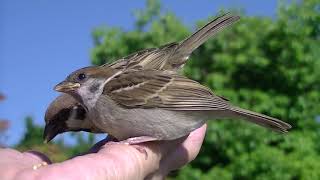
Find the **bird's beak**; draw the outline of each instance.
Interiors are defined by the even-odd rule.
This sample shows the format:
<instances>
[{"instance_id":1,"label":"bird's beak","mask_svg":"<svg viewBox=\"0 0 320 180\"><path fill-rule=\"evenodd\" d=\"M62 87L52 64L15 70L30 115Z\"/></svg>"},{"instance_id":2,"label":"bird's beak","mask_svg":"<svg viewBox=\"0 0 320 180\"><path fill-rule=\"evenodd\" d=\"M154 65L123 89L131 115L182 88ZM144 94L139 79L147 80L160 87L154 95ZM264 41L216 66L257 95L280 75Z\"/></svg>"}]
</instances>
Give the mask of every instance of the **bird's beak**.
<instances>
[{"instance_id":1,"label":"bird's beak","mask_svg":"<svg viewBox=\"0 0 320 180\"><path fill-rule=\"evenodd\" d=\"M78 83L72 82L62 81L62 82L56 85L54 89L55 90L59 92L66 92L64 93L68 92L73 91L79 88L80 86L80 84Z\"/></svg>"},{"instance_id":2,"label":"bird's beak","mask_svg":"<svg viewBox=\"0 0 320 180\"><path fill-rule=\"evenodd\" d=\"M59 130L56 126L51 123L47 124L46 124L43 135L44 143L47 143L51 141L55 136L59 134Z\"/></svg>"}]
</instances>

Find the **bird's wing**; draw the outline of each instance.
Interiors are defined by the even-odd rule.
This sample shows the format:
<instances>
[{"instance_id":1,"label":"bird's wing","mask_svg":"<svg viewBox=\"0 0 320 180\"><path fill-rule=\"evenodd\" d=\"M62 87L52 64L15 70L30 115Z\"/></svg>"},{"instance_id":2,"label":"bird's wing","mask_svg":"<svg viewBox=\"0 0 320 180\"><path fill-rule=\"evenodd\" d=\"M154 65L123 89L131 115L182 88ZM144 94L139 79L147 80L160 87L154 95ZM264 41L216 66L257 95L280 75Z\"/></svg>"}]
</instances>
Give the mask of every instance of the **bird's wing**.
<instances>
[{"instance_id":1,"label":"bird's wing","mask_svg":"<svg viewBox=\"0 0 320 180\"><path fill-rule=\"evenodd\" d=\"M132 70L123 73L115 77L105 85L103 94L108 96L116 102L128 108L161 108L173 110L223 110L229 107L229 103L222 98L213 94L209 89L195 81L189 79L185 77L169 71L147 70L142 70L138 71Z\"/></svg>"},{"instance_id":2,"label":"bird's wing","mask_svg":"<svg viewBox=\"0 0 320 180\"><path fill-rule=\"evenodd\" d=\"M104 66L112 67L117 69L130 68L150 69L165 70L176 70L180 68L184 65L188 58L191 53L210 38L220 31L224 29L239 20L239 16L234 16L229 13L226 13L216 18L201 28L196 32L184 40L179 43L170 43L165 45L158 48L152 48L143 50L133 53L128 56L121 59L111 64Z\"/></svg>"},{"instance_id":3,"label":"bird's wing","mask_svg":"<svg viewBox=\"0 0 320 180\"><path fill-rule=\"evenodd\" d=\"M166 64L166 60L171 56L178 45L178 43L170 43L157 48L151 48L138 51L131 54L112 63L103 65L103 66L110 67L116 69L163 69L164 65Z\"/></svg>"}]
</instances>

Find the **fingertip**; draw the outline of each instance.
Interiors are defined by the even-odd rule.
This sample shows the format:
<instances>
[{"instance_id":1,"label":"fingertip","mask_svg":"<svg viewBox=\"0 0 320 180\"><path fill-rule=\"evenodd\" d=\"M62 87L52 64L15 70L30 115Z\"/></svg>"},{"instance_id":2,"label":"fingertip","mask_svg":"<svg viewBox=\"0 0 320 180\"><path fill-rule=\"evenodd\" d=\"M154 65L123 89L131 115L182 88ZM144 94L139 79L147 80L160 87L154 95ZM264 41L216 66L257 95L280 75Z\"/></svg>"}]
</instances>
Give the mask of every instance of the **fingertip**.
<instances>
[{"instance_id":1,"label":"fingertip","mask_svg":"<svg viewBox=\"0 0 320 180\"><path fill-rule=\"evenodd\" d=\"M190 133L188 139L191 138L194 140L198 140L202 142L205 136L206 131L207 127L207 124L205 124L199 128L195 130Z\"/></svg>"},{"instance_id":2,"label":"fingertip","mask_svg":"<svg viewBox=\"0 0 320 180\"><path fill-rule=\"evenodd\" d=\"M139 176L144 177L152 172L156 171L159 167L160 162L162 155L162 151L161 153L158 143L160 142L151 142L135 145L130 145L118 143L114 144L106 144L101 148L97 154L104 157L112 157L114 165L114 167L120 167L115 171L120 172L126 172L122 174L131 174L133 178ZM138 149L144 149L144 152Z\"/></svg>"},{"instance_id":3,"label":"fingertip","mask_svg":"<svg viewBox=\"0 0 320 180\"><path fill-rule=\"evenodd\" d=\"M130 175L130 177L141 177L143 178L150 174L158 171L161 176L174 169L179 168L192 160L197 156L204 138L207 125L205 123L203 126L195 130L185 137L171 141L160 141L143 143L134 146L120 143L107 143L106 139L100 142L95 149L97 153L90 154L91 159L85 158L91 162L86 164L95 164L96 168L91 168L94 170L103 170L107 176L107 174L116 174L119 178L122 175ZM143 153L136 148L138 147L144 149L146 153ZM159 171L163 165L167 167L161 170L164 171Z\"/></svg>"},{"instance_id":4,"label":"fingertip","mask_svg":"<svg viewBox=\"0 0 320 180\"><path fill-rule=\"evenodd\" d=\"M164 158L161 162L160 170L159 171L160 175L164 175L164 176L170 172L170 171L178 169L195 159L199 152L201 148L204 139L207 126L205 123L203 126L197 129L190 133L188 137L178 146Z\"/></svg>"},{"instance_id":5,"label":"fingertip","mask_svg":"<svg viewBox=\"0 0 320 180\"><path fill-rule=\"evenodd\" d=\"M188 162L189 162L195 159L195 158L198 154L202 146L203 141L204 141L207 125L208 124L204 124L203 126L190 133L190 134L186 140L182 143L182 146L187 150L189 155Z\"/></svg>"}]
</instances>

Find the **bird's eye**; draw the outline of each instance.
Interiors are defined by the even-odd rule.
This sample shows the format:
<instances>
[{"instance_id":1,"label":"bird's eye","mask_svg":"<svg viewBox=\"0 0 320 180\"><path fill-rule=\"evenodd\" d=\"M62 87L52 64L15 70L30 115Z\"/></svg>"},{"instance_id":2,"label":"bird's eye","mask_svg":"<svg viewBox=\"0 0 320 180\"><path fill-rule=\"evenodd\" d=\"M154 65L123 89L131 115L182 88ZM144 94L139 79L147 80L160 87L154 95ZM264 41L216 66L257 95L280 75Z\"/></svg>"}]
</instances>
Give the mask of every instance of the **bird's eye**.
<instances>
[{"instance_id":1,"label":"bird's eye","mask_svg":"<svg viewBox=\"0 0 320 180\"><path fill-rule=\"evenodd\" d=\"M82 73L78 75L78 79L81 81L85 79L86 77L87 76L83 73Z\"/></svg>"}]
</instances>

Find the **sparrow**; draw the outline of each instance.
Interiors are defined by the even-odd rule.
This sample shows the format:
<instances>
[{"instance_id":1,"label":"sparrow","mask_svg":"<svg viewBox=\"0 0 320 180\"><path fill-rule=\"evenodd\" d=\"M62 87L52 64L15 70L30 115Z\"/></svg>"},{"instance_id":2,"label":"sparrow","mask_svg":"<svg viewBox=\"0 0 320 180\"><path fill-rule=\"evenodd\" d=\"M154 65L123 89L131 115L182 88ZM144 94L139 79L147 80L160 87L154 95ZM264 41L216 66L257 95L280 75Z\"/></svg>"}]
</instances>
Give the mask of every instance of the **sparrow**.
<instances>
[{"instance_id":1,"label":"sparrow","mask_svg":"<svg viewBox=\"0 0 320 180\"><path fill-rule=\"evenodd\" d=\"M101 65L105 68L111 68L119 70L124 69L153 69L177 71L181 69L188 59L189 56L185 52L191 52L211 37L220 31L231 25L239 20L239 16L232 16L229 12L216 18L201 28L183 41L184 46L181 46L182 42L178 43L170 43L157 48L151 48L142 50L135 52L112 63ZM84 107L70 96L61 95L53 101L47 109L45 117L46 124L45 129L49 129L44 132L44 137L47 142L54 138L57 134L70 131L82 131L98 132L98 128L92 129L93 125L89 118L80 119L76 120L75 117L81 116L76 114L81 112L82 114L86 114ZM68 117L72 114L74 114L72 118ZM178 57L180 53L183 56ZM175 54L172 54L174 50Z\"/></svg>"},{"instance_id":2,"label":"sparrow","mask_svg":"<svg viewBox=\"0 0 320 180\"><path fill-rule=\"evenodd\" d=\"M61 133L72 131L83 131L95 133L104 133L93 125L90 120L87 119L86 111L81 104L76 101L73 97L67 94L62 94L55 99L49 106L45 114L45 123L46 123L43 135L44 141L46 143L50 141L57 135Z\"/></svg>"},{"instance_id":3,"label":"sparrow","mask_svg":"<svg viewBox=\"0 0 320 180\"><path fill-rule=\"evenodd\" d=\"M131 144L135 144L149 141L164 140L173 140L187 135L192 131L200 127L208 120L227 118L237 118L246 120L269 128L279 132L285 132L292 127L283 121L264 115L240 108L233 105L226 99L216 95L208 88L195 81L181 75L173 71L164 70L142 69L135 69L117 70L112 68L96 67L93 66L80 69L72 73L63 81L55 86L56 91L67 93L71 95L85 107L88 118L92 121L95 126L119 140Z\"/></svg>"},{"instance_id":4,"label":"sparrow","mask_svg":"<svg viewBox=\"0 0 320 180\"><path fill-rule=\"evenodd\" d=\"M217 18L183 41L179 43L170 43L159 48L143 50L128 56L119 60L114 63L95 67L88 67L80 69L72 73L63 81L55 86L55 90L61 92L69 94L82 106L85 111L86 117L91 123L101 131L110 134L120 141L125 141L130 144L135 144L148 141L163 140L172 140L185 136L195 129L203 125L207 120L227 118L234 118L247 120L279 132L285 132L292 127L283 121L264 115L240 108L233 105L226 99L220 96L215 95L211 90L195 81L194 81L175 72L183 66L192 52L210 37L223 28L237 21L239 17L226 14Z\"/></svg>"}]
</instances>

